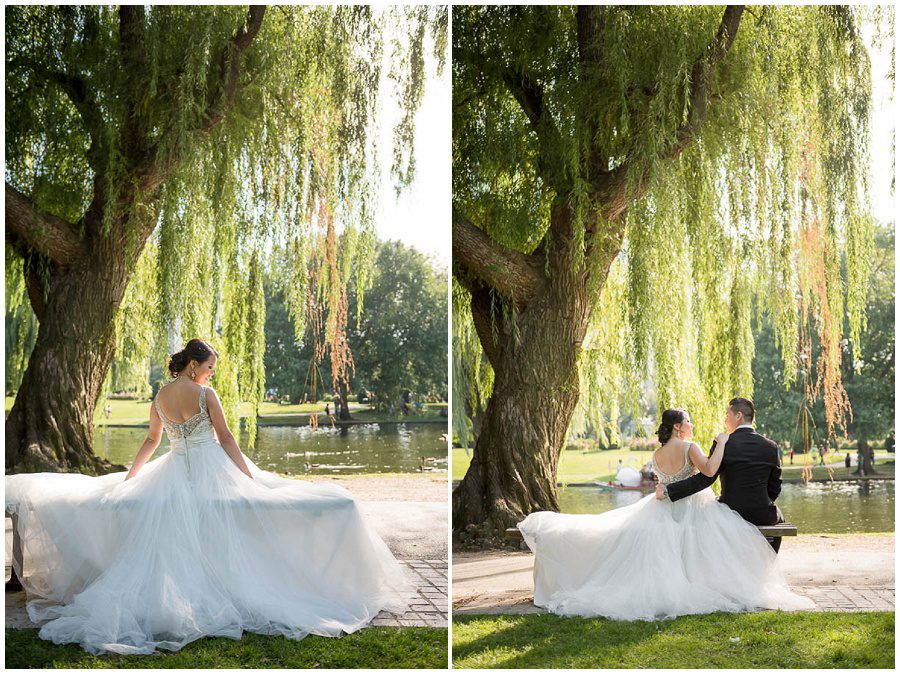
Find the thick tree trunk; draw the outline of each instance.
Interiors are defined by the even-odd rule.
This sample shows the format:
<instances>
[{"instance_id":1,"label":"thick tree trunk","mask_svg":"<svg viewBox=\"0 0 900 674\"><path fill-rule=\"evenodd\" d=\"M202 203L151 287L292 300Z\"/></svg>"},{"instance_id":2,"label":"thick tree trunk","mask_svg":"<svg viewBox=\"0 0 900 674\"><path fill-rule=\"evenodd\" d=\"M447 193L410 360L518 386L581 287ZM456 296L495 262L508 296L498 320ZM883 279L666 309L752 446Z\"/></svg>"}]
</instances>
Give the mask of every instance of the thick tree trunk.
<instances>
[{"instance_id":1,"label":"thick tree trunk","mask_svg":"<svg viewBox=\"0 0 900 674\"><path fill-rule=\"evenodd\" d=\"M38 335L13 406L6 420L6 473L49 471L56 472L77 471L96 474L122 468L96 456L92 451L94 411L115 351L115 313L122 300L138 251L127 257L123 250L124 242L110 235L87 246L88 254L75 262L71 268L52 277L46 302L40 313Z\"/></svg>"},{"instance_id":2,"label":"thick tree trunk","mask_svg":"<svg viewBox=\"0 0 900 674\"><path fill-rule=\"evenodd\" d=\"M861 475L869 475L878 474L874 467L874 450L869 444L867 438L861 436L858 441L860 451L863 459L861 469Z\"/></svg>"},{"instance_id":3,"label":"thick tree trunk","mask_svg":"<svg viewBox=\"0 0 900 674\"><path fill-rule=\"evenodd\" d=\"M336 404L339 404L339 411L338 418L343 421L351 420L352 419L350 411L348 399L349 391L347 388L342 386L339 398L336 398Z\"/></svg>"},{"instance_id":4,"label":"thick tree trunk","mask_svg":"<svg viewBox=\"0 0 900 674\"><path fill-rule=\"evenodd\" d=\"M577 245L571 235L571 212L559 205L551 215L554 235L549 241L551 266L546 284L521 312L505 320L497 313L500 342L486 348L494 370L494 387L475 443L472 461L466 475L453 494L453 523L455 540L464 542L497 540L506 528L513 526L531 512L543 510L558 510L557 489L557 466L569 423L579 397L579 375L577 366L590 315L592 299L587 296L588 270L575 268L574 251ZM480 321L475 319L482 343L491 339L490 321ZM610 260L590 273L607 274ZM485 312L475 298L472 312Z\"/></svg>"}]
</instances>

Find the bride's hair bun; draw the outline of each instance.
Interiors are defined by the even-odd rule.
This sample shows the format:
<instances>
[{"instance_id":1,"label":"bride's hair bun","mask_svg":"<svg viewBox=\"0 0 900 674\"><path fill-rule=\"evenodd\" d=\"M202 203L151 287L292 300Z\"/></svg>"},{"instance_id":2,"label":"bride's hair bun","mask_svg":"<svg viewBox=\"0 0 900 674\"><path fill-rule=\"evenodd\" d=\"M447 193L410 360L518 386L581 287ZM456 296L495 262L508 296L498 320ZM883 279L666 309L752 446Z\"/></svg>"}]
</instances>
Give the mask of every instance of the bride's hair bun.
<instances>
[{"instance_id":1,"label":"bride's hair bun","mask_svg":"<svg viewBox=\"0 0 900 674\"><path fill-rule=\"evenodd\" d=\"M674 425L683 422L685 418L685 414L683 410L677 409L667 409L663 412L661 422L656 432L658 439L661 444L665 444L672 436L674 429Z\"/></svg>"},{"instance_id":2,"label":"bride's hair bun","mask_svg":"<svg viewBox=\"0 0 900 674\"><path fill-rule=\"evenodd\" d=\"M195 360L199 363L205 362L213 355L218 356L218 353L213 346L204 340L196 339L191 339L182 350L170 356L168 367L170 374L174 377L185 368L189 364L191 360Z\"/></svg>"}]
</instances>

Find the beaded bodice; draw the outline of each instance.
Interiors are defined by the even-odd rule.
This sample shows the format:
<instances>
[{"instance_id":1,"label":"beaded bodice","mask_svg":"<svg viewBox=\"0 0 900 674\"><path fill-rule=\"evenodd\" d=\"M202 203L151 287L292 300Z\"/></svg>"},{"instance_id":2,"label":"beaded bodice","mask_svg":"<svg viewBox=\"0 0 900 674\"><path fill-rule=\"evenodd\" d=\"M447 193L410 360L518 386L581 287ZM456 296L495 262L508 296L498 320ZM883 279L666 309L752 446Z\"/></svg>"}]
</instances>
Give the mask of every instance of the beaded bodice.
<instances>
[{"instance_id":1,"label":"beaded bodice","mask_svg":"<svg viewBox=\"0 0 900 674\"><path fill-rule=\"evenodd\" d=\"M206 401L206 387L201 387L199 402L200 411L184 422L179 423L169 420L163 413L158 401L158 395L154 400L156 408L168 436L170 440L177 438L185 438L205 432L211 431L212 427L207 408Z\"/></svg>"},{"instance_id":2,"label":"beaded bodice","mask_svg":"<svg viewBox=\"0 0 900 674\"><path fill-rule=\"evenodd\" d=\"M660 484L667 485L687 478L694 474L696 470L689 456L690 442L685 442L685 461L683 467L675 473L670 475L660 469L656 461L656 454L655 451L651 458L651 465L652 469L656 474Z\"/></svg>"}]
</instances>

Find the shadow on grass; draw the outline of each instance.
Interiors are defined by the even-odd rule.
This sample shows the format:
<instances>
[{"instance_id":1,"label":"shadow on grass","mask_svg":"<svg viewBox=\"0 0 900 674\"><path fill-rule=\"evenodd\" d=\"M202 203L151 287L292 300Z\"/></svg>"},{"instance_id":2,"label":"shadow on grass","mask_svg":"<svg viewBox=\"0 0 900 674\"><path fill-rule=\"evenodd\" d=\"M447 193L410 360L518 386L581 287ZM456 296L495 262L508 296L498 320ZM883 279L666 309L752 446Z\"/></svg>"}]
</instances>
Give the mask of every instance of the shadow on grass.
<instances>
[{"instance_id":1,"label":"shadow on grass","mask_svg":"<svg viewBox=\"0 0 900 674\"><path fill-rule=\"evenodd\" d=\"M239 640L220 638L205 638L192 643L175 653L161 652L150 655L123 656L110 654L101 656L91 655L75 644L56 645L38 638L38 630L6 630L6 668L19 668L282 668L291 669L320 668L382 668L445 669L447 665L447 630L435 628L368 628L339 639L313 636L297 641L278 636L246 634Z\"/></svg>"},{"instance_id":2,"label":"shadow on grass","mask_svg":"<svg viewBox=\"0 0 900 674\"><path fill-rule=\"evenodd\" d=\"M453 641L453 667L468 668L766 668L894 668L894 614L889 612L857 613L801 613L761 612L749 614L714 614L702 616L687 616L659 622L627 622L602 619L567 618L551 615L505 616L467 616L454 618Z\"/></svg>"}]
</instances>

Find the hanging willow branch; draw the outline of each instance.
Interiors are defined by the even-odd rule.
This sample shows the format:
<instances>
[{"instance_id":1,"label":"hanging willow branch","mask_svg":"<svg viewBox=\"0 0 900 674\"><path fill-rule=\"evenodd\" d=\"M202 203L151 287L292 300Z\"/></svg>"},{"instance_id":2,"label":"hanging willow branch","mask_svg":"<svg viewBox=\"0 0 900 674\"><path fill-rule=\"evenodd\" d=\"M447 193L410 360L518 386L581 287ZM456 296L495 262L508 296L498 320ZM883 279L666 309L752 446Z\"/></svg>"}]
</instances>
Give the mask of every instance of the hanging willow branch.
<instances>
[{"instance_id":1,"label":"hanging willow branch","mask_svg":"<svg viewBox=\"0 0 900 674\"><path fill-rule=\"evenodd\" d=\"M430 49L440 72L447 43L447 12L445 7L398 7L380 10L365 6L318 7L160 6L35 6L10 8L7 13L7 238L23 256L39 251L62 265L105 240L128 260L131 281L116 314L118 350L112 368L118 372L152 358L158 368L167 354L192 337L208 338L222 353L214 382L232 426L238 423L238 403L249 402L252 410L244 425L254 443L256 410L263 395L264 312L263 277L272 274L283 286L298 340L307 339L307 304L311 297L323 313L322 336L336 365L353 366L346 335L348 283L356 282L361 302L371 267L380 170L378 163L380 83L389 74L403 113L393 150L402 159L396 179L402 187L414 178L415 114L433 74L426 65ZM7 292L25 293L25 286L7 276ZM141 330L153 333L147 339L122 334Z\"/></svg>"},{"instance_id":2,"label":"hanging willow branch","mask_svg":"<svg viewBox=\"0 0 900 674\"><path fill-rule=\"evenodd\" d=\"M526 312L534 285L513 261L516 253L540 258L549 274L553 241L575 240L572 264L590 277L594 307L580 362L583 413L575 426L589 423L611 434L616 409L635 412L642 380L652 377L659 407L675 404L691 407L700 439L712 435L722 405L733 395L752 395L753 336L749 329L753 305L772 318L789 385L797 373L811 324L823 341L812 384L829 409L829 432L838 432L850 411L839 376L844 316L854 345L864 327L872 236L867 177L871 87L870 64L860 28L865 10L848 7L769 7L753 10L753 21L744 21L744 7L520 6L512 7L459 7L454 10L453 192L455 285L470 306L465 321L454 321L455 340L470 342L482 288L502 288L500 296ZM479 329L481 349L455 349L456 357L470 359L453 370L476 377L487 351L499 348ZM454 383L455 407L473 409L475 382ZM819 246L801 245L811 201L817 203L815 225ZM576 218L570 231L553 229L553 208L569 208ZM821 178L803 188L803 155L816 158ZM541 137L551 121L557 131L551 144ZM471 234L459 223L478 223Z\"/></svg>"}]
</instances>

